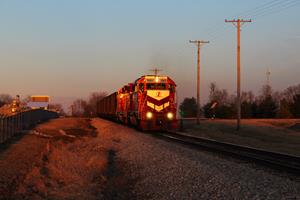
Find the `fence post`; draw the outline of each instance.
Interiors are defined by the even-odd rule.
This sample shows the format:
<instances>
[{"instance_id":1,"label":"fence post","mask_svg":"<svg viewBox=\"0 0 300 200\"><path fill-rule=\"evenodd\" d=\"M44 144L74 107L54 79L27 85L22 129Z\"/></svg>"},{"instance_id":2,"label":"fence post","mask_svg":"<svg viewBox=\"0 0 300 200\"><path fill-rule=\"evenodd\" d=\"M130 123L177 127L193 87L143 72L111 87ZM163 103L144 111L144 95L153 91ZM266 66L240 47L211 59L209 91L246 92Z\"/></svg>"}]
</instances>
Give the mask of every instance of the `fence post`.
<instances>
[{"instance_id":1,"label":"fence post","mask_svg":"<svg viewBox=\"0 0 300 200\"><path fill-rule=\"evenodd\" d=\"M13 115L12 118L12 130L13 130L11 138L12 137L16 134L16 115Z\"/></svg>"},{"instance_id":2,"label":"fence post","mask_svg":"<svg viewBox=\"0 0 300 200\"><path fill-rule=\"evenodd\" d=\"M16 133L18 134L20 130L19 123L19 113L17 113L16 118L16 131L17 129Z\"/></svg>"},{"instance_id":3,"label":"fence post","mask_svg":"<svg viewBox=\"0 0 300 200\"><path fill-rule=\"evenodd\" d=\"M10 124L10 119L8 115L6 118L6 127L7 129L6 140L10 137L10 133L11 131L10 126L9 122Z\"/></svg>"},{"instance_id":4,"label":"fence post","mask_svg":"<svg viewBox=\"0 0 300 200\"><path fill-rule=\"evenodd\" d=\"M22 112L20 112L19 115L19 128L21 132L23 128L22 123Z\"/></svg>"},{"instance_id":5,"label":"fence post","mask_svg":"<svg viewBox=\"0 0 300 200\"><path fill-rule=\"evenodd\" d=\"M9 120L9 127L10 131L9 138L11 138L13 134L13 119L10 115Z\"/></svg>"},{"instance_id":6,"label":"fence post","mask_svg":"<svg viewBox=\"0 0 300 200\"><path fill-rule=\"evenodd\" d=\"M12 138L16 133L16 115L13 115L12 118L13 122L12 120L13 124L12 122L13 129L13 131Z\"/></svg>"},{"instance_id":7,"label":"fence post","mask_svg":"<svg viewBox=\"0 0 300 200\"><path fill-rule=\"evenodd\" d=\"M0 143L3 143L4 141L4 132L3 129L4 131L3 124L3 119L1 115L0 116Z\"/></svg>"},{"instance_id":8,"label":"fence post","mask_svg":"<svg viewBox=\"0 0 300 200\"><path fill-rule=\"evenodd\" d=\"M8 131L9 133L8 128L8 119L6 115L4 118L4 141L6 141L8 137Z\"/></svg>"}]
</instances>

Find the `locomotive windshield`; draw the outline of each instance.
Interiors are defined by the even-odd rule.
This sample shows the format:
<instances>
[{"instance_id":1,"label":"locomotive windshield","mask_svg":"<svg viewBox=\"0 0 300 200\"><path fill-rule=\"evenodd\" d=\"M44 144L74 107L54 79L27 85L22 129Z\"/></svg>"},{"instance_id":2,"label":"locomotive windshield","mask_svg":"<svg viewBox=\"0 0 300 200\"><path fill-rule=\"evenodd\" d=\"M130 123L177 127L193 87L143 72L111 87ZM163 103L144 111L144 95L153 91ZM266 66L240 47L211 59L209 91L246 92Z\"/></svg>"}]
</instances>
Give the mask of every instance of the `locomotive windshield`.
<instances>
[{"instance_id":1,"label":"locomotive windshield","mask_svg":"<svg viewBox=\"0 0 300 200\"><path fill-rule=\"evenodd\" d=\"M147 90L166 90L166 84L164 83L147 83L146 86Z\"/></svg>"}]
</instances>

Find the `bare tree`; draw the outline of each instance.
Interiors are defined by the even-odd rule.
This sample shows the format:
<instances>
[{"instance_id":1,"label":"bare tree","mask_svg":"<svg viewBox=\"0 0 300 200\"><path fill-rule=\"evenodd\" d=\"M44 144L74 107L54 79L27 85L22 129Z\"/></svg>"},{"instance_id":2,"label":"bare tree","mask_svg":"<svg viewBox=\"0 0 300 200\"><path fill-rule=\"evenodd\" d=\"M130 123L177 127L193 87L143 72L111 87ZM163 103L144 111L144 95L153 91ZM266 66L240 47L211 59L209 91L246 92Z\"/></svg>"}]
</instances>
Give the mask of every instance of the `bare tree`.
<instances>
[{"instance_id":1,"label":"bare tree","mask_svg":"<svg viewBox=\"0 0 300 200\"><path fill-rule=\"evenodd\" d=\"M209 98L210 102L216 102L220 105L226 104L230 103L228 102L229 98L228 98L229 96L227 90L223 89L222 90L217 87L216 83L211 83L210 86L210 93Z\"/></svg>"},{"instance_id":2,"label":"bare tree","mask_svg":"<svg viewBox=\"0 0 300 200\"><path fill-rule=\"evenodd\" d=\"M30 102L31 98L31 96L30 95L26 95L21 101L22 103L26 103Z\"/></svg>"},{"instance_id":3,"label":"bare tree","mask_svg":"<svg viewBox=\"0 0 300 200\"><path fill-rule=\"evenodd\" d=\"M61 104L49 104L49 109L52 110L56 111L57 112L61 115L65 115L64 109L63 108Z\"/></svg>"},{"instance_id":4,"label":"bare tree","mask_svg":"<svg viewBox=\"0 0 300 200\"><path fill-rule=\"evenodd\" d=\"M93 116L92 117L96 116L97 110L97 102L104 98L104 97L108 95L107 94L106 92L93 92L92 94L91 92L88 103L88 108L86 108L90 110L88 110L89 116Z\"/></svg>"},{"instance_id":5,"label":"bare tree","mask_svg":"<svg viewBox=\"0 0 300 200\"><path fill-rule=\"evenodd\" d=\"M8 94L0 94L0 107L6 104L7 104L11 103L13 99L12 96L11 96Z\"/></svg>"},{"instance_id":6,"label":"bare tree","mask_svg":"<svg viewBox=\"0 0 300 200\"><path fill-rule=\"evenodd\" d=\"M72 103L71 108L71 115L75 117L81 117L86 116L85 113L86 115L85 109L86 111L87 102L85 100L81 99L77 99Z\"/></svg>"},{"instance_id":7,"label":"bare tree","mask_svg":"<svg viewBox=\"0 0 300 200\"><path fill-rule=\"evenodd\" d=\"M255 97L252 91L243 92L245 91L243 91L241 95L241 102L253 103L255 99Z\"/></svg>"},{"instance_id":8,"label":"bare tree","mask_svg":"<svg viewBox=\"0 0 300 200\"><path fill-rule=\"evenodd\" d=\"M288 102L290 103L293 102L294 96L295 96L299 94L300 94L300 84L299 84L295 86L291 86L284 90L282 94L282 95L287 101Z\"/></svg>"}]
</instances>

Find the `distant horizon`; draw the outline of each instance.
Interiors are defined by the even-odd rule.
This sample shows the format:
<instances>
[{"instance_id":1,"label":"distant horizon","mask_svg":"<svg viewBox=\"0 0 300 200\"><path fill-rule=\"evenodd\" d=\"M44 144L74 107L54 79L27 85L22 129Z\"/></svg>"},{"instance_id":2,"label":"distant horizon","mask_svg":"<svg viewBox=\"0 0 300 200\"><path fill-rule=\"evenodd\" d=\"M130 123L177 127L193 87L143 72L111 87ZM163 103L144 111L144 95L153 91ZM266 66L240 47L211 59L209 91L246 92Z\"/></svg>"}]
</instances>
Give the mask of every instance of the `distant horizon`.
<instances>
[{"instance_id":1,"label":"distant horizon","mask_svg":"<svg viewBox=\"0 0 300 200\"><path fill-rule=\"evenodd\" d=\"M0 1L0 21L2 27L0 41L0 93L7 93L11 95L46 94L52 97L55 103L61 103L66 107L72 99L87 98L91 92L103 92L112 93L128 83L147 73L154 67L162 69L161 73L170 76L176 83L178 87L178 97L180 103L186 97L196 96L196 47L189 40L207 40L211 42L201 48L201 104L207 101L209 93L209 84L214 81L220 89L225 89L232 95L236 90L236 28L231 24L223 22L227 19L231 19L239 17L253 20L242 27L241 42L242 91L253 91L256 95L265 83L267 70L271 71L270 82L274 90L280 91L290 86L299 84L300 64L298 52L300 52L300 29L298 20L300 16L300 2L289 0L255 0L247 2L243 1L237 2L232 0L222 1L197 1L191 0L185 1L157 0L146 2L131 0L124 2L113 2L69 0L63 1L56 0L46 1L29 0L25 1Z\"/></svg>"},{"instance_id":2,"label":"distant horizon","mask_svg":"<svg viewBox=\"0 0 300 200\"><path fill-rule=\"evenodd\" d=\"M69 112L69 108L75 100L80 99L82 99L86 101L88 100L91 93L96 92L105 92L107 91L91 91L90 93L85 96L50 96L50 104L60 104L62 105L65 112ZM261 90L266 84L261 85L261 87L255 92L251 90L242 90L242 92L247 92L252 91L256 98L257 97L260 95ZM300 85L300 80L298 84L290 85L285 88L281 90L276 90L272 87L271 83L270 85L274 93L275 92L284 92L284 90L288 88L288 87ZM227 88L222 88L217 82L213 82L217 84L218 89L223 89L227 90L229 96L232 95L237 95L233 92L231 92L226 89ZM192 97L196 98L196 95L192 95L190 96L182 96L178 103L180 104L186 98L192 98ZM49 95L47 94L28 94L26 95L20 95L20 98L23 99L27 97L27 96L36 95ZM205 100L200 102L202 107L204 104L208 103L208 95ZM109 95L114 92L115 92L122 87L121 85L121 87L115 90L116 91L107 92L107 96L108 95ZM7 93L0 93L3 94L7 94L14 98L17 94L15 95ZM208 89L207 89L208 91L210 90Z\"/></svg>"}]
</instances>

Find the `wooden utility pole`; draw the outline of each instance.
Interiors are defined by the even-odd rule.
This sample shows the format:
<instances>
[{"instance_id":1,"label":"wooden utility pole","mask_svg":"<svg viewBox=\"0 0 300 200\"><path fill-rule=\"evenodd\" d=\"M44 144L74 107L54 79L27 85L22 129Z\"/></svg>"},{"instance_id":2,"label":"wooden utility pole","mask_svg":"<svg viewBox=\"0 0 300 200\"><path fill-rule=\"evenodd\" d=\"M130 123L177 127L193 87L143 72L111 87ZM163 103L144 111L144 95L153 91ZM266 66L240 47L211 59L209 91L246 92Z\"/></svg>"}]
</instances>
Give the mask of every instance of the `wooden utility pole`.
<instances>
[{"instance_id":1,"label":"wooden utility pole","mask_svg":"<svg viewBox=\"0 0 300 200\"><path fill-rule=\"evenodd\" d=\"M233 23L233 24L237 29L237 130L241 129L240 128L241 114L241 101L240 97L241 91L240 92L241 84L241 80L240 73L241 75L240 58L240 35L241 27L244 23L251 22L251 20L245 20L239 19L235 20L227 20L226 18L225 22L229 23L227 22Z\"/></svg>"},{"instance_id":2,"label":"wooden utility pole","mask_svg":"<svg viewBox=\"0 0 300 200\"><path fill-rule=\"evenodd\" d=\"M200 50L202 45L206 43L209 43L209 41L195 40L191 40L188 42L196 44L197 48L197 124L200 124Z\"/></svg>"}]
</instances>

